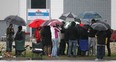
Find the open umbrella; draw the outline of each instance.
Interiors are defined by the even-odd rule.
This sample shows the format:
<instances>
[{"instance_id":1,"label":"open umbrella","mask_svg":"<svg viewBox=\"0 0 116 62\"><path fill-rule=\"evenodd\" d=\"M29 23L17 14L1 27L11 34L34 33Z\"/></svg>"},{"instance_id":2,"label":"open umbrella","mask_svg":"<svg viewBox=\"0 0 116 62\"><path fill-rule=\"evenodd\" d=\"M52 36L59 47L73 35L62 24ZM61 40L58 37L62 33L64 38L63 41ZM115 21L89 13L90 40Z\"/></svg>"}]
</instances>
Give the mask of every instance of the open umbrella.
<instances>
[{"instance_id":1,"label":"open umbrella","mask_svg":"<svg viewBox=\"0 0 116 62\"><path fill-rule=\"evenodd\" d=\"M111 26L107 23L104 21L97 21L97 22L105 24L108 29L111 29Z\"/></svg>"},{"instance_id":2,"label":"open umbrella","mask_svg":"<svg viewBox=\"0 0 116 62\"><path fill-rule=\"evenodd\" d=\"M55 26L59 25L59 26L63 25L63 23L57 20L53 21L52 21L48 24L51 26Z\"/></svg>"},{"instance_id":3,"label":"open umbrella","mask_svg":"<svg viewBox=\"0 0 116 62\"><path fill-rule=\"evenodd\" d=\"M58 18L66 21L75 21L76 16L77 17L74 13L70 12L69 13L63 14L61 14L63 15Z\"/></svg>"},{"instance_id":4,"label":"open umbrella","mask_svg":"<svg viewBox=\"0 0 116 62\"><path fill-rule=\"evenodd\" d=\"M91 11L86 11L82 13L78 16L78 18L83 19L97 19L102 18L97 12Z\"/></svg>"},{"instance_id":5,"label":"open umbrella","mask_svg":"<svg viewBox=\"0 0 116 62\"><path fill-rule=\"evenodd\" d=\"M50 26L50 25L52 26L53 25L53 23L58 23L58 22L61 22L58 20L57 19L50 19L50 20L46 20L44 23L41 24L41 26ZM54 22L53 21L54 21ZM52 23L53 22L53 23Z\"/></svg>"},{"instance_id":6,"label":"open umbrella","mask_svg":"<svg viewBox=\"0 0 116 62\"><path fill-rule=\"evenodd\" d=\"M45 20L41 19L34 19L36 20L31 20L33 21L29 23L28 26L32 28L36 28L40 27L41 24L45 22Z\"/></svg>"},{"instance_id":7,"label":"open umbrella","mask_svg":"<svg viewBox=\"0 0 116 62\"><path fill-rule=\"evenodd\" d=\"M24 20L24 19L16 15L11 15L7 17L3 20L10 24L21 25L22 26L26 26L26 24Z\"/></svg>"},{"instance_id":8,"label":"open umbrella","mask_svg":"<svg viewBox=\"0 0 116 62\"><path fill-rule=\"evenodd\" d=\"M105 24L97 22L97 23L92 24L91 27L95 30L101 31L105 31L109 29L108 28Z\"/></svg>"}]
</instances>

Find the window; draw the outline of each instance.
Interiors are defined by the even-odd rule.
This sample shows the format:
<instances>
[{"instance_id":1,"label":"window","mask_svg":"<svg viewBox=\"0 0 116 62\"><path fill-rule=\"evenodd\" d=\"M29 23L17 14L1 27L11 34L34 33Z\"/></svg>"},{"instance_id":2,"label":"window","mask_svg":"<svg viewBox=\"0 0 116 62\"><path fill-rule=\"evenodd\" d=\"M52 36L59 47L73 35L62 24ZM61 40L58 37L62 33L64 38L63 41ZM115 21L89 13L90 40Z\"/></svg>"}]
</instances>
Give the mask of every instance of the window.
<instances>
[{"instance_id":1,"label":"window","mask_svg":"<svg viewBox=\"0 0 116 62\"><path fill-rule=\"evenodd\" d=\"M46 0L31 0L31 8L35 8L35 9L39 8L44 9L42 8L46 8Z\"/></svg>"}]
</instances>

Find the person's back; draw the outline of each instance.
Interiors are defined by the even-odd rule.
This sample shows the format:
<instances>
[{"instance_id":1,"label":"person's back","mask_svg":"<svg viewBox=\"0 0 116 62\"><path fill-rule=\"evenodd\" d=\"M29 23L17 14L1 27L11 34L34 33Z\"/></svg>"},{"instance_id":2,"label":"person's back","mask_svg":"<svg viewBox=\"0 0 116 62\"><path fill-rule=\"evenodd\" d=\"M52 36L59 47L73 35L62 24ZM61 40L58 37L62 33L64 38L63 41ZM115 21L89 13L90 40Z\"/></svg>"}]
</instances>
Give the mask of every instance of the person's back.
<instances>
[{"instance_id":1,"label":"person's back","mask_svg":"<svg viewBox=\"0 0 116 62\"><path fill-rule=\"evenodd\" d=\"M14 41L15 39L15 51L16 49L15 54L17 55L21 55L21 53L25 50L24 45L25 47L25 34L22 30L22 26L20 26L19 25L18 30L15 36L15 37Z\"/></svg>"},{"instance_id":2,"label":"person's back","mask_svg":"<svg viewBox=\"0 0 116 62\"><path fill-rule=\"evenodd\" d=\"M41 30L40 34L41 34L42 43L44 50L45 55L52 56L50 55L51 53L51 48L52 44L51 35L50 26L44 26Z\"/></svg>"},{"instance_id":3,"label":"person's back","mask_svg":"<svg viewBox=\"0 0 116 62\"><path fill-rule=\"evenodd\" d=\"M97 35L97 44L105 45L106 35L106 31L98 31L96 35Z\"/></svg>"},{"instance_id":4,"label":"person's back","mask_svg":"<svg viewBox=\"0 0 116 62\"><path fill-rule=\"evenodd\" d=\"M73 26L73 21L72 24L67 30L68 32L68 36L69 40L77 40L78 36L78 32L75 26L75 22Z\"/></svg>"},{"instance_id":5,"label":"person's back","mask_svg":"<svg viewBox=\"0 0 116 62\"><path fill-rule=\"evenodd\" d=\"M68 29L69 35L69 39L72 40L76 40L77 38L77 32L76 27L71 27Z\"/></svg>"},{"instance_id":6,"label":"person's back","mask_svg":"<svg viewBox=\"0 0 116 62\"><path fill-rule=\"evenodd\" d=\"M96 35L97 35L97 59L103 59L103 58L105 55L105 47L106 35L106 31L98 31Z\"/></svg>"},{"instance_id":7,"label":"person's back","mask_svg":"<svg viewBox=\"0 0 116 62\"><path fill-rule=\"evenodd\" d=\"M79 39L88 39L88 29L83 26L84 27L80 27L79 30Z\"/></svg>"},{"instance_id":8,"label":"person's back","mask_svg":"<svg viewBox=\"0 0 116 62\"><path fill-rule=\"evenodd\" d=\"M69 57L72 56L71 52L73 52L73 56L76 57L76 48L78 36L78 34L77 30L75 26L76 26L76 23L75 22L71 22L71 26L67 29L67 34L69 39L68 40L68 55Z\"/></svg>"}]
</instances>

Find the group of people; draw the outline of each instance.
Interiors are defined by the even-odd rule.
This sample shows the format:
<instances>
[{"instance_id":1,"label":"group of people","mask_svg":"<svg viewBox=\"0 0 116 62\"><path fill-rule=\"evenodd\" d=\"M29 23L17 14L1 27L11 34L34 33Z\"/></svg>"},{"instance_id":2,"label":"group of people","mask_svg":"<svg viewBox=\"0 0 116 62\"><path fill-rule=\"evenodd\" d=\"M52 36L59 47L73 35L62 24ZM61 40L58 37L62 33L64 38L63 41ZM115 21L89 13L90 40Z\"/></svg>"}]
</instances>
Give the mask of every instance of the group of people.
<instances>
[{"instance_id":1,"label":"group of people","mask_svg":"<svg viewBox=\"0 0 116 62\"><path fill-rule=\"evenodd\" d=\"M96 55L98 59L103 59L103 58L105 54L105 45L107 45L108 55L109 56L111 56L110 44L111 30L112 29L109 29L105 31L99 31L95 30L90 26L93 24L97 22L97 20L93 19L91 21L91 25L89 25L81 23L81 20L79 24L76 24L73 20L71 23L69 27L68 28L64 28L65 23L64 21L62 26L57 25L55 26L45 26L41 28L39 34L40 32L40 38L42 38L38 41L41 41L43 45L44 53L44 54L49 56L52 57L57 57L59 55L68 55L69 57L73 56L76 57L78 55L84 56L88 54L89 54L89 53L92 48L92 53L95 57ZM67 53L65 52L66 50L67 47ZM68 47L66 45L67 43ZM106 41L107 38L107 43ZM81 43L84 42L86 43ZM83 47L84 46L86 47Z\"/></svg>"},{"instance_id":2,"label":"group of people","mask_svg":"<svg viewBox=\"0 0 116 62\"><path fill-rule=\"evenodd\" d=\"M105 31L99 31L95 30L90 26L98 21L94 20L96 19L92 19L91 21L91 25L88 25L81 23L81 20L77 25L73 20L71 23L69 27L68 28L64 28L65 22L63 22L63 24L61 26L57 24L54 26L45 26L36 28L34 35L34 39L35 38L37 43L42 43L44 52L44 54L50 57L58 57L58 55L68 55L68 57L71 57L74 56L72 57L81 56L79 55L83 56L87 55L87 51L88 52L88 54L92 47L92 49L93 53L91 53L99 59L103 59L103 58L105 54L105 45L107 45L107 48L108 52L108 56L111 56L110 44L111 30L112 29L109 29ZM12 51L12 42L15 41L16 55L20 55L23 50L23 49L19 51L18 49L23 47L18 46L16 46L20 44L18 43L16 43L20 41L24 42L25 40L25 36L23 31L22 30L22 26L20 26L19 25L18 30L14 38L13 37L15 33L13 27L13 26L11 23L7 29L7 33L6 31L7 37L7 48L6 50L10 55ZM107 44L106 43L106 37L107 39ZM68 47L66 45L67 43ZM65 52L66 50L67 52L67 53ZM86 42L84 43L81 42ZM66 49L67 47L67 51ZM23 44L24 46L24 43Z\"/></svg>"},{"instance_id":3,"label":"group of people","mask_svg":"<svg viewBox=\"0 0 116 62\"><path fill-rule=\"evenodd\" d=\"M37 29L39 28L36 28L34 35L35 38L37 43L42 43L43 48L44 50L44 54L49 56L49 57L53 56L51 57L57 57L58 46L59 42L59 33L61 31L57 28L60 26L57 25L55 26L43 26L41 29L40 26L38 31ZM38 34L37 35L37 33L38 33Z\"/></svg>"},{"instance_id":4,"label":"group of people","mask_svg":"<svg viewBox=\"0 0 116 62\"><path fill-rule=\"evenodd\" d=\"M12 53L12 49L13 45L12 44L14 40L15 42L15 55L20 55L21 53L24 49L25 48L22 48L25 44L24 45L25 41L25 34L22 30L22 26L18 26L18 31L17 29L16 36L15 33L14 28L13 29L13 24L9 24L9 25L6 31L6 51L7 57L12 57L13 56ZM21 40L23 43L23 45L20 44ZM15 35L15 37L13 36Z\"/></svg>"}]
</instances>

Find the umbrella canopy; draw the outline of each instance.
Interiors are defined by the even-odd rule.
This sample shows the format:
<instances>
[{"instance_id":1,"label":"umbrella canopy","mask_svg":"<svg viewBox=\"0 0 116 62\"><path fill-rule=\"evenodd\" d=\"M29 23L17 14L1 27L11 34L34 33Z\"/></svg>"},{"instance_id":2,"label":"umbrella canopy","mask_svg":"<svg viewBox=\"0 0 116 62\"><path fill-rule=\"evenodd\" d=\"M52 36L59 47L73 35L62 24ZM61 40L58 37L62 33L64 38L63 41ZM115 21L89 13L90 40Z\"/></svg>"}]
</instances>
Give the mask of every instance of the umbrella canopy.
<instances>
[{"instance_id":1,"label":"umbrella canopy","mask_svg":"<svg viewBox=\"0 0 116 62\"><path fill-rule=\"evenodd\" d=\"M103 21L97 21L97 22L105 24L108 29L111 29L111 26L107 23Z\"/></svg>"},{"instance_id":2,"label":"umbrella canopy","mask_svg":"<svg viewBox=\"0 0 116 62\"><path fill-rule=\"evenodd\" d=\"M27 25L32 28L37 28L41 26L41 24L45 22L45 20L41 19L36 19L34 20Z\"/></svg>"},{"instance_id":3,"label":"umbrella canopy","mask_svg":"<svg viewBox=\"0 0 116 62\"><path fill-rule=\"evenodd\" d=\"M61 15L59 19L61 19L67 21L75 21L76 16L77 17L74 13L71 12L64 14L62 14L62 17Z\"/></svg>"},{"instance_id":4,"label":"umbrella canopy","mask_svg":"<svg viewBox=\"0 0 116 62\"><path fill-rule=\"evenodd\" d=\"M52 26L52 25L55 25L57 23L61 22L59 20L55 19L48 20L41 24L41 26L50 26L50 25ZM54 22L53 21L54 21ZM53 23L52 23L53 22Z\"/></svg>"},{"instance_id":5,"label":"umbrella canopy","mask_svg":"<svg viewBox=\"0 0 116 62\"><path fill-rule=\"evenodd\" d=\"M86 11L82 13L78 16L78 18L85 19L97 19L102 18L97 12L91 11Z\"/></svg>"},{"instance_id":6,"label":"umbrella canopy","mask_svg":"<svg viewBox=\"0 0 116 62\"><path fill-rule=\"evenodd\" d=\"M26 26L26 24L23 18L20 17L16 15L11 15L7 17L3 20L10 24L13 24L22 26Z\"/></svg>"},{"instance_id":7,"label":"umbrella canopy","mask_svg":"<svg viewBox=\"0 0 116 62\"><path fill-rule=\"evenodd\" d=\"M107 26L105 24L97 22L97 23L92 24L91 26L94 30L103 31L108 30Z\"/></svg>"},{"instance_id":8,"label":"umbrella canopy","mask_svg":"<svg viewBox=\"0 0 116 62\"><path fill-rule=\"evenodd\" d=\"M53 21L52 21L48 24L51 26L55 26L59 25L59 26L63 25L63 23L57 20Z\"/></svg>"}]
</instances>

